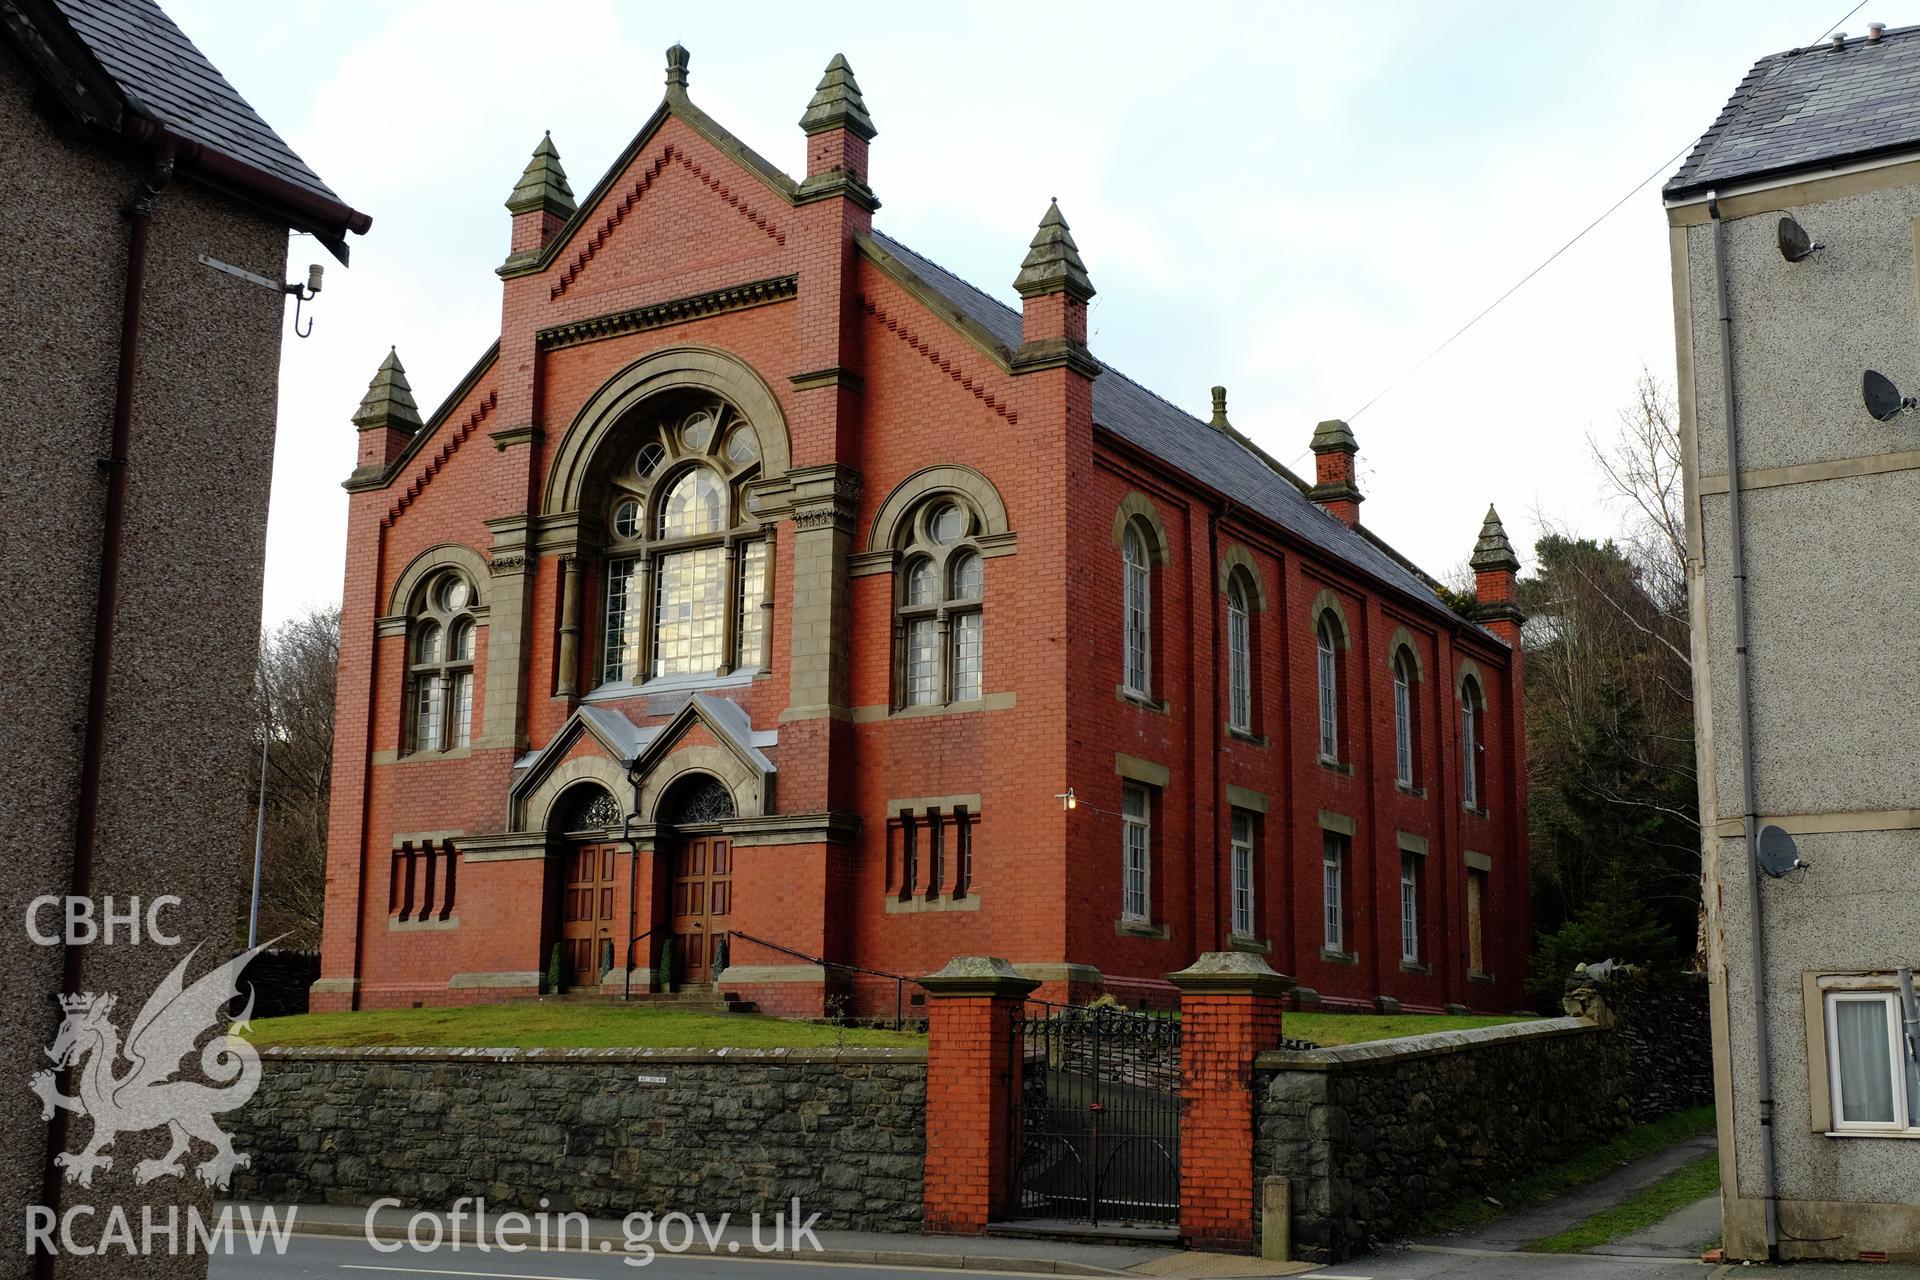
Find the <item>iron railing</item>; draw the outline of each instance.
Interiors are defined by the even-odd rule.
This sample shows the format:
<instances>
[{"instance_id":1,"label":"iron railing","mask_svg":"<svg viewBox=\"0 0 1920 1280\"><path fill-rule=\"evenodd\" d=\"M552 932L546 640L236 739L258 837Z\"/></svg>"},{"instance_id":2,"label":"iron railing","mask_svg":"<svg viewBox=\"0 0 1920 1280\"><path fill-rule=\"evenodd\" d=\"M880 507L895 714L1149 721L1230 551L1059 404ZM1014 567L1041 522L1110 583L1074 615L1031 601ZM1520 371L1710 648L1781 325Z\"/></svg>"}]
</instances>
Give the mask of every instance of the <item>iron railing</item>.
<instances>
[{"instance_id":1,"label":"iron railing","mask_svg":"<svg viewBox=\"0 0 1920 1280\"><path fill-rule=\"evenodd\" d=\"M897 1030L904 1028L905 984L917 980L904 975L869 968L855 964L828 960L737 930L721 933L718 942L718 959L714 969L716 981L731 958L731 941L736 938L821 967L826 970L862 974L892 981L896 987L896 1011L893 1028Z\"/></svg>"}]
</instances>

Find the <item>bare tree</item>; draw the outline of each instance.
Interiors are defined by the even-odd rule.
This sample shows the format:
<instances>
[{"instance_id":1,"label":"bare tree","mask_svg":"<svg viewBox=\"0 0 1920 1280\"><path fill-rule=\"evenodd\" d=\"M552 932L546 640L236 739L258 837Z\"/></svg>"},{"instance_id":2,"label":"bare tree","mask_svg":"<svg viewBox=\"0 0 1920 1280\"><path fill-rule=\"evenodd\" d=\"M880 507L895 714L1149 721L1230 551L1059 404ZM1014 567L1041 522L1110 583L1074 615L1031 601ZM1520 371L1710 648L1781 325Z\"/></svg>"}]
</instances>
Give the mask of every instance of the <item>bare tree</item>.
<instances>
[{"instance_id":1,"label":"bare tree","mask_svg":"<svg viewBox=\"0 0 1920 1280\"><path fill-rule=\"evenodd\" d=\"M1635 401L1619 412L1620 429L1611 441L1603 442L1588 434L1589 452L1617 503L1625 507L1628 521L1619 539L1641 572L1648 595L1665 611L1685 620L1686 602L1684 567L1686 551L1684 500L1677 409L1671 391L1644 365L1635 386Z\"/></svg>"},{"instance_id":2,"label":"bare tree","mask_svg":"<svg viewBox=\"0 0 1920 1280\"><path fill-rule=\"evenodd\" d=\"M291 619L263 637L256 683L259 732L268 734L266 794L267 822L266 854L262 876L261 939L284 935L279 946L315 950L319 945L325 886L325 864L339 640L339 610L328 606ZM254 787L259 787L258 767L260 738L256 735Z\"/></svg>"}]
</instances>

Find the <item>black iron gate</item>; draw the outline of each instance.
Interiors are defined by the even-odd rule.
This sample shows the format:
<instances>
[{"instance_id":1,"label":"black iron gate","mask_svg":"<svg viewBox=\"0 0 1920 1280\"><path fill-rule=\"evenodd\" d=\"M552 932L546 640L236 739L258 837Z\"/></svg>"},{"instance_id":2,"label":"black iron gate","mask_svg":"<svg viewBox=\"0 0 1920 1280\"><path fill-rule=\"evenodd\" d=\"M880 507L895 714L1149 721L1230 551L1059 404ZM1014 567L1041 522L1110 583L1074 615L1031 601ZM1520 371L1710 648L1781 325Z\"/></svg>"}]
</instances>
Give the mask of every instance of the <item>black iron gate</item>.
<instances>
[{"instance_id":1,"label":"black iron gate","mask_svg":"<svg viewBox=\"0 0 1920 1280\"><path fill-rule=\"evenodd\" d=\"M1070 1219L1100 1224L1175 1224L1179 1219L1180 1029L1179 1019L1110 1007L1066 1006L1029 1002L1015 1013L1014 1041L1021 1065L1021 1088L1010 1118L1010 1155L1013 1168L1010 1217Z\"/></svg>"}]
</instances>

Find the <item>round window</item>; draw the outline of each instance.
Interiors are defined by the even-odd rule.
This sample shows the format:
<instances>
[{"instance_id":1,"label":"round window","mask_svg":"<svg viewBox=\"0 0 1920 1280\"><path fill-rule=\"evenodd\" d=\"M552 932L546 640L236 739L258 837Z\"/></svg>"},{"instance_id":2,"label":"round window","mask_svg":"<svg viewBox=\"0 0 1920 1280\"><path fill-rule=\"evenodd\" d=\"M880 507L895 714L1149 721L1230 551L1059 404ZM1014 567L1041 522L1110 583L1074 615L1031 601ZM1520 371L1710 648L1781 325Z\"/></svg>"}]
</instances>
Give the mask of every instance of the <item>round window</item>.
<instances>
[{"instance_id":1,"label":"round window","mask_svg":"<svg viewBox=\"0 0 1920 1280\"><path fill-rule=\"evenodd\" d=\"M465 579L455 575L449 575L443 582L440 592L440 605L444 610L454 611L465 607L471 598L471 590Z\"/></svg>"},{"instance_id":2,"label":"round window","mask_svg":"<svg viewBox=\"0 0 1920 1280\"><path fill-rule=\"evenodd\" d=\"M690 416L685 423L682 430L682 439L688 449L695 452L704 452L713 440L716 426L712 413L703 411Z\"/></svg>"},{"instance_id":3,"label":"round window","mask_svg":"<svg viewBox=\"0 0 1920 1280\"><path fill-rule=\"evenodd\" d=\"M729 436L726 443L726 455L729 461L738 466L743 466L758 458L760 449L756 434L751 427L743 425L736 428Z\"/></svg>"},{"instance_id":4,"label":"round window","mask_svg":"<svg viewBox=\"0 0 1920 1280\"><path fill-rule=\"evenodd\" d=\"M659 442L650 442L642 447L637 455L635 467L637 474L643 479L649 477L657 471L667 458L664 447Z\"/></svg>"},{"instance_id":5,"label":"round window","mask_svg":"<svg viewBox=\"0 0 1920 1280\"><path fill-rule=\"evenodd\" d=\"M935 510L930 517L928 526L931 539L938 545L947 545L955 542L965 535L967 528L966 516L956 504L945 504Z\"/></svg>"},{"instance_id":6,"label":"round window","mask_svg":"<svg viewBox=\"0 0 1920 1280\"><path fill-rule=\"evenodd\" d=\"M637 535L639 529L640 511L639 504L632 500L625 500L618 504L613 515L613 529L616 536L622 539L630 539Z\"/></svg>"}]
</instances>

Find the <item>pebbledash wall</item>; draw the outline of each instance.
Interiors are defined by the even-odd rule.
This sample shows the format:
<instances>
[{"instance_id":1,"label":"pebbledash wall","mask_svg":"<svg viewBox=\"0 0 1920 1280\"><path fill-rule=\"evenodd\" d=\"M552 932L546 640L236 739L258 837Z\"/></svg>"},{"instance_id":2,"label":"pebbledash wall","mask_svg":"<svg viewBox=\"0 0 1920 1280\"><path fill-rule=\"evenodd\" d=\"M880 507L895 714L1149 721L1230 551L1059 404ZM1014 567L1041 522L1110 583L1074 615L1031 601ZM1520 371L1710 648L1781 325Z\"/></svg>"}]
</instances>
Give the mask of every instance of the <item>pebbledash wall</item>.
<instances>
[{"instance_id":1,"label":"pebbledash wall","mask_svg":"<svg viewBox=\"0 0 1920 1280\"><path fill-rule=\"evenodd\" d=\"M414 1206L444 1209L459 1197L481 1197L501 1209L566 1211L618 1217L634 1211L773 1212L797 1196L824 1228L912 1231L921 1223L927 1054L913 1049L844 1048L816 1050L560 1050L268 1049L260 1092L237 1117L235 1143L253 1162L236 1176L234 1194L282 1202L364 1204L389 1195Z\"/></svg>"},{"instance_id":2,"label":"pebbledash wall","mask_svg":"<svg viewBox=\"0 0 1920 1280\"><path fill-rule=\"evenodd\" d=\"M1255 1175L1289 1177L1294 1257L1338 1262L1415 1229L1426 1214L1603 1142L1637 1121L1712 1102L1711 1051L1704 981L1653 981L1633 974L1581 984L1567 995L1568 1017L1309 1051L1272 1051L1257 1058L1255 1070Z\"/></svg>"}]
</instances>

